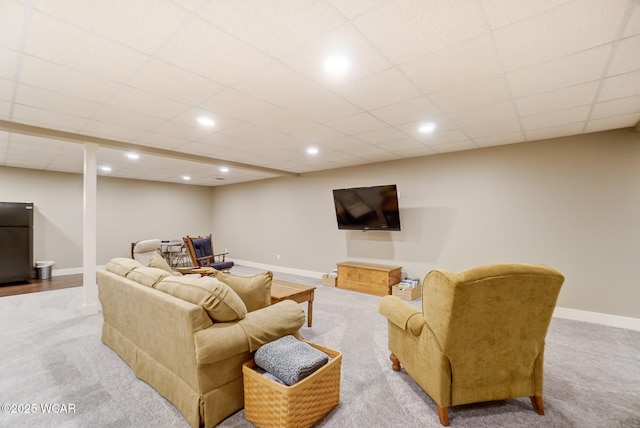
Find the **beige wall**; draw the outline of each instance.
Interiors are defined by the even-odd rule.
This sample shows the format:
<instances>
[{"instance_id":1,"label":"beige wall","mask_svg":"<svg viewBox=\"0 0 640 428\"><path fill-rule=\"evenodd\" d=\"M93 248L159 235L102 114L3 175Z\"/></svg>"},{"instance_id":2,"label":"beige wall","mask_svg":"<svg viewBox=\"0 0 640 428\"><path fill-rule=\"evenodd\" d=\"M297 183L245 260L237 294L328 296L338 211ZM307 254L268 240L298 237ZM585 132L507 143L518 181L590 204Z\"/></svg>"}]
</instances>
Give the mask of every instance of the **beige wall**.
<instances>
[{"instance_id":1,"label":"beige wall","mask_svg":"<svg viewBox=\"0 0 640 428\"><path fill-rule=\"evenodd\" d=\"M148 238L178 239L187 234L209 233L211 225L211 189L206 187L121 179L99 176L97 187L97 262L100 266L113 257L129 257L131 242ZM34 201L34 260L55 260L54 269L69 269L82 267L83 181L81 175L14 168L0 167L0 200L12 202Z\"/></svg>"},{"instance_id":2,"label":"beige wall","mask_svg":"<svg viewBox=\"0 0 640 428\"><path fill-rule=\"evenodd\" d=\"M640 287L635 268L640 252L640 134L623 130L411 159L303 175L298 178L287 178L219 187L213 190L213 229L216 241L228 247L233 258L271 265L322 272L330 271L338 261L355 260L401 265L408 275L422 277L433 267L457 270L479 264L502 262L544 263L559 270L567 277L558 305L568 308L640 318ZM333 188L376 185L397 183L400 195L402 232L365 232L339 231L336 225L331 192Z\"/></svg>"}]
</instances>

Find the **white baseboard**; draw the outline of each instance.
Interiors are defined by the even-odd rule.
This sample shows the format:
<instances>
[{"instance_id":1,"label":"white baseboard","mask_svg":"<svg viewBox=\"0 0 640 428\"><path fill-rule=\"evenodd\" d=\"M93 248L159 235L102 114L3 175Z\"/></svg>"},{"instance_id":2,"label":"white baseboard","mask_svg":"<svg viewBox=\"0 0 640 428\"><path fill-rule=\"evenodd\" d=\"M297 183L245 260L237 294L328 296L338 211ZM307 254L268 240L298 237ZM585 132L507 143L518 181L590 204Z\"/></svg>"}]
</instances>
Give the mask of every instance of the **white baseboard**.
<instances>
[{"instance_id":1,"label":"white baseboard","mask_svg":"<svg viewBox=\"0 0 640 428\"><path fill-rule=\"evenodd\" d=\"M252 262L243 260L233 259L228 259L239 265L272 271L285 273L321 279L325 272L318 272L298 269L281 266L270 265Z\"/></svg>"},{"instance_id":2,"label":"white baseboard","mask_svg":"<svg viewBox=\"0 0 640 428\"><path fill-rule=\"evenodd\" d=\"M54 276L60 276L76 274L82 274L85 270L81 267L76 267L76 268L54 269L52 269L52 271L51 275ZM101 266L97 266L98 271L99 270L104 270L105 266L103 265Z\"/></svg>"},{"instance_id":3,"label":"white baseboard","mask_svg":"<svg viewBox=\"0 0 640 428\"><path fill-rule=\"evenodd\" d=\"M559 318L568 319L593 323L614 327L638 331L640 331L640 319L615 315L580 310L560 307L556 307L553 316Z\"/></svg>"}]
</instances>

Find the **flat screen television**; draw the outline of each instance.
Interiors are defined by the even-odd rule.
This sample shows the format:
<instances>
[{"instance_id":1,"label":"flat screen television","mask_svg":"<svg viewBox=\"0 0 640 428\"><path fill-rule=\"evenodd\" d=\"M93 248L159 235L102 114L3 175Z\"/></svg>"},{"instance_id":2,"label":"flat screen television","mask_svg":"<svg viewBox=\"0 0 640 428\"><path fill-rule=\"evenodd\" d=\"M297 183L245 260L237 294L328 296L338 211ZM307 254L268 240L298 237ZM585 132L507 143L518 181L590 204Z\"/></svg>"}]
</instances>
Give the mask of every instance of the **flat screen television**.
<instances>
[{"instance_id":1,"label":"flat screen television","mask_svg":"<svg viewBox=\"0 0 640 428\"><path fill-rule=\"evenodd\" d=\"M345 230L374 230L401 231L398 203L397 189L396 185L383 185L378 186L338 189L333 189L333 196L338 229Z\"/></svg>"}]
</instances>

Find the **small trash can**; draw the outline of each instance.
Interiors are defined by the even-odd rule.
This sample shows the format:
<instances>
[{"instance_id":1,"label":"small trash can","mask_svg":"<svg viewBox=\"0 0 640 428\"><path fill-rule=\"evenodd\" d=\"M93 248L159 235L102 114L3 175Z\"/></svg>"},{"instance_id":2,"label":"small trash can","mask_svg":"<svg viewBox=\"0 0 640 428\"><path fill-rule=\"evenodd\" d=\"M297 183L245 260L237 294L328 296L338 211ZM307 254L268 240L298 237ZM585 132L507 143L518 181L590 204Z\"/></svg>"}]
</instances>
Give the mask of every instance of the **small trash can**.
<instances>
[{"instance_id":1,"label":"small trash can","mask_svg":"<svg viewBox=\"0 0 640 428\"><path fill-rule=\"evenodd\" d=\"M55 262L53 261L37 261L36 264L36 275L37 279L51 279L52 267Z\"/></svg>"}]
</instances>

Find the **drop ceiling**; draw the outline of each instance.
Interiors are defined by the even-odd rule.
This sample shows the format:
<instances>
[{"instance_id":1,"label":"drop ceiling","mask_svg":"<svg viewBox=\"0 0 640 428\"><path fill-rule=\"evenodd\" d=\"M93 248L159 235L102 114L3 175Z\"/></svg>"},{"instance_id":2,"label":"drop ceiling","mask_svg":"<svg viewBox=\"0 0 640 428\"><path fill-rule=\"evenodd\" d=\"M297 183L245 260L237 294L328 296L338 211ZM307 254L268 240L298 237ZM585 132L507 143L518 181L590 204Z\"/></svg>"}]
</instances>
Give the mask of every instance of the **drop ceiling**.
<instances>
[{"instance_id":1,"label":"drop ceiling","mask_svg":"<svg viewBox=\"0 0 640 428\"><path fill-rule=\"evenodd\" d=\"M552 138L634 126L640 119L640 2L636 0L416 0L412 1L348 0L215 1L205 0L0 0L0 166L82 173L84 141L98 141L98 165L112 168L100 175L180 183L187 174L191 184L215 186L398 159ZM349 66L341 73L327 73L323 64L330 55L343 55ZM215 126L204 129L196 122L199 115L213 119ZM421 134L418 128L427 122L437 125L432 133ZM141 154L136 161L124 156L132 150ZM311 146L318 150L314 156L306 152Z\"/></svg>"}]
</instances>

